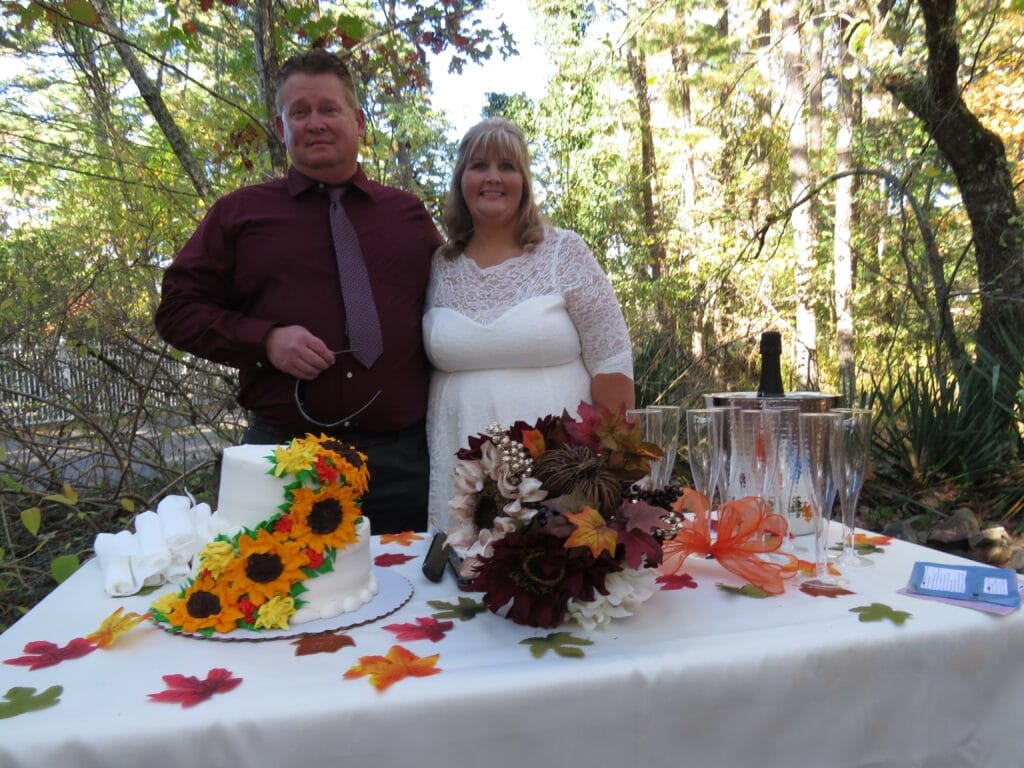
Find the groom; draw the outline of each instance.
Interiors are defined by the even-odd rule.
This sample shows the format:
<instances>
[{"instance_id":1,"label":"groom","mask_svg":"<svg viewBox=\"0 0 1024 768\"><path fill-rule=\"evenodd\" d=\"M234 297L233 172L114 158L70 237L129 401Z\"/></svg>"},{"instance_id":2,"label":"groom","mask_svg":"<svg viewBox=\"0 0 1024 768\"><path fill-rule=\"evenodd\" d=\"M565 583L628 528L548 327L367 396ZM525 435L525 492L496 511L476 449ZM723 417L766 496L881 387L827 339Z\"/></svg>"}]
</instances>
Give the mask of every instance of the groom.
<instances>
[{"instance_id":1,"label":"groom","mask_svg":"<svg viewBox=\"0 0 1024 768\"><path fill-rule=\"evenodd\" d=\"M164 274L162 296L154 321L161 336L175 347L239 369L238 401L250 414L243 443L277 444L309 432L328 434L355 445L368 456L372 486L362 502L374 534L425 529L428 471L424 424L429 369L422 343L421 317L431 255L442 240L421 200L410 194L368 180L358 162L358 150L366 127L349 69L334 55L318 48L289 58L279 70L275 124L292 160L286 177L235 191L218 200ZM354 269L335 248L336 209L331 209L332 196L339 201L366 265ZM356 347L352 307L369 297L371 321L380 349L367 358Z\"/></svg>"}]
</instances>

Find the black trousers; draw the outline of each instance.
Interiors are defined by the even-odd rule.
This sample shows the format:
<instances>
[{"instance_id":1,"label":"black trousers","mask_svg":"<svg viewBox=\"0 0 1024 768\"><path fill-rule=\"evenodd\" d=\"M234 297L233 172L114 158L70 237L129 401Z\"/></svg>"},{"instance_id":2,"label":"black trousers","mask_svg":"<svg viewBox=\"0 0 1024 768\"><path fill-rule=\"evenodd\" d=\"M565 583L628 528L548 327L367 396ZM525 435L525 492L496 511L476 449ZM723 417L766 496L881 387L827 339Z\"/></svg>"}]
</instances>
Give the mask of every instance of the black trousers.
<instances>
[{"instance_id":1,"label":"black trousers","mask_svg":"<svg viewBox=\"0 0 1024 768\"><path fill-rule=\"evenodd\" d=\"M422 421L412 426L393 433L377 434L337 434L337 438L354 445L367 456L370 473L370 490L363 496L362 511L370 519L372 534L395 533L408 530L425 531L427 524L427 503L429 487L429 462L426 444L425 425ZM281 444L301 435L293 435L268 424L250 412L248 426L242 440L242 444Z\"/></svg>"}]
</instances>

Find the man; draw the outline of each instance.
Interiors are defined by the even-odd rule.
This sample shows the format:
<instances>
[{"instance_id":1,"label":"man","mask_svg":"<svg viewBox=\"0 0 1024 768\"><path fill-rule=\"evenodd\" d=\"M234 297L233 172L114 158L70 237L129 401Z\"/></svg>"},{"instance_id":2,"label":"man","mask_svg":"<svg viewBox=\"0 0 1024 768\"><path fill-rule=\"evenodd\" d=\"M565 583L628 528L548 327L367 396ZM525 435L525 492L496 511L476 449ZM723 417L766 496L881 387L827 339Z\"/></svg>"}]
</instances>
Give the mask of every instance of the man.
<instances>
[{"instance_id":1,"label":"man","mask_svg":"<svg viewBox=\"0 0 1024 768\"><path fill-rule=\"evenodd\" d=\"M366 124L348 68L335 55L317 49L291 57L282 65L278 81L276 126L292 161L286 178L240 189L218 200L164 274L162 298L154 319L160 335L173 346L239 369L239 403L250 412L243 443L280 443L309 432L329 434L354 444L368 456L372 480L363 508L375 533L425 529L428 467L423 424L429 368L422 346L421 314L431 255L442 240L424 206L415 196L368 180L356 160ZM376 345L363 341L350 309L369 295L377 350L366 360L362 353ZM336 252L335 236L344 225L363 254L355 269ZM339 204L348 223L338 224L334 214Z\"/></svg>"}]
</instances>

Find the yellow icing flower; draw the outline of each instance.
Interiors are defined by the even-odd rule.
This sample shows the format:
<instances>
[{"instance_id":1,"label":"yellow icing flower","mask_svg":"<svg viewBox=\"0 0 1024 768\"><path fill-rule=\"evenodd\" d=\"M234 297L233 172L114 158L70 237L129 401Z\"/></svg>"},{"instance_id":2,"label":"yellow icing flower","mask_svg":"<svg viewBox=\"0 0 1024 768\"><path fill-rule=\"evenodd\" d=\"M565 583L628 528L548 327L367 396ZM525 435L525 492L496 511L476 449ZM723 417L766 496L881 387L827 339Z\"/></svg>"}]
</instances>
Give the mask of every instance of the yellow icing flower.
<instances>
[{"instance_id":1,"label":"yellow icing flower","mask_svg":"<svg viewBox=\"0 0 1024 768\"><path fill-rule=\"evenodd\" d=\"M164 615L168 615L174 607L179 597L179 592L168 592L158 598L151 604L151 609Z\"/></svg>"},{"instance_id":2,"label":"yellow icing flower","mask_svg":"<svg viewBox=\"0 0 1024 768\"><path fill-rule=\"evenodd\" d=\"M301 487L295 491L289 514L292 521L291 538L301 546L310 548L321 554L326 546L343 550L347 545L357 541L356 522L361 515L361 510L356 501L356 490L350 487L338 485L328 485L317 491Z\"/></svg>"},{"instance_id":3,"label":"yellow icing flower","mask_svg":"<svg viewBox=\"0 0 1024 768\"><path fill-rule=\"evenodd\" d=\"M209 542L199 554L201 567L200 571L208 571L211 576L218 578L235 558L234 548L231 542L223 540Z\"/></svg>"},{"instance_id":4,"label":"yellow icing flower","mask_svg":"<svg viewBox=\"0 0 1024 768\"><path fill-rule=\"evenodd\" d=\"M283 473L295 474L312 468L317 456L318 446L315 442L304 439L297 439L287 446L275 448L274 455L276 463L274 470L275 476L280 477Z\"/></svg>"},{"instance_id":5,"label":"yellow icing flower","mask_svg":"<svg viewBox=\"0 0 1024 768\"><path fill-rule=\"evenodd\" d=\"M294 599L289 596L278 595L273 597L259 607L254 624L255 628L275 629L287 629L289 625L289 619L295 612Z\"/></svg>"},{"instance_id":6,"label":"yellow icing flower","mask_svg":"<svg viewBox=\"0 0 1024 768\"><path fill-rule=\"evenodd\" d=\"M278 595L287 595L294 584L307 578L301 568L308 562L308 557L299 543L272 535L261 528L254 538L243 533L238 539L239 557L233 561L222 579L230 582L239 595L248 594L250 600L257 605Z\"/></svg>"}]
</instances>

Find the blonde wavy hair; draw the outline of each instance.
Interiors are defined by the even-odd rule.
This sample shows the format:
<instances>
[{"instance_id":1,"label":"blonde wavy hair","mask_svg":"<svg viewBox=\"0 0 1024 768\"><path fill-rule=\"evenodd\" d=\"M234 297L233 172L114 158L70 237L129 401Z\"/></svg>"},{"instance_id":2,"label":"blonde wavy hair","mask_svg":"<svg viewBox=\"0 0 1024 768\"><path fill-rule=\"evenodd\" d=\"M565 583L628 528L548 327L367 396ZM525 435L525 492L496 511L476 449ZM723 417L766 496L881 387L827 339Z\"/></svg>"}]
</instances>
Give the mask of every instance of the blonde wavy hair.
<instances>
[{"instance_id":1,"label":"blonde wavy hair","mask_svg":"<svg viewBox=\"0 0 1024 768\"><path fill-rule=\"evenodd\" d=\"M544 239L544 221L533 195L529 152L524 135L520 128L506 118L493 118L483 121L469 129L460 143L455 166L446 198L441 221L448 240L441 248L442 255L450 259L462 253L472 238L474 225L461 188L461 180L473 157L484 156L493 151L498 156L511 159L523 178L523 193L519 208L517 224L518 241L526 252L534 248Z\"/></svg>"}]
</instances>

